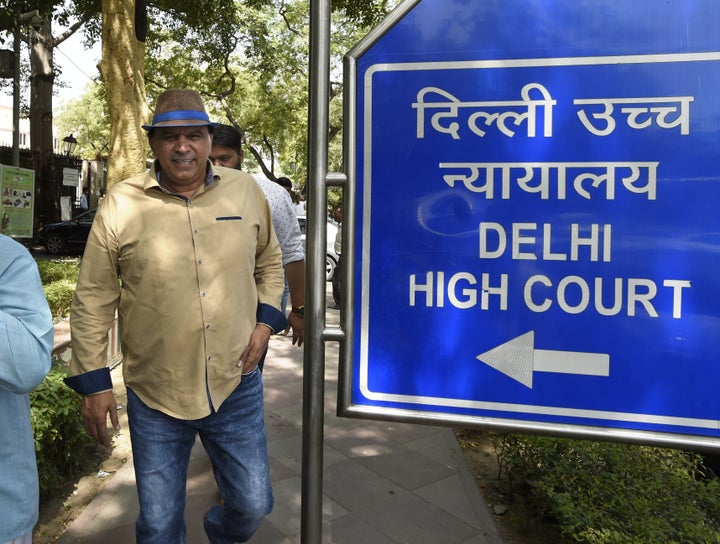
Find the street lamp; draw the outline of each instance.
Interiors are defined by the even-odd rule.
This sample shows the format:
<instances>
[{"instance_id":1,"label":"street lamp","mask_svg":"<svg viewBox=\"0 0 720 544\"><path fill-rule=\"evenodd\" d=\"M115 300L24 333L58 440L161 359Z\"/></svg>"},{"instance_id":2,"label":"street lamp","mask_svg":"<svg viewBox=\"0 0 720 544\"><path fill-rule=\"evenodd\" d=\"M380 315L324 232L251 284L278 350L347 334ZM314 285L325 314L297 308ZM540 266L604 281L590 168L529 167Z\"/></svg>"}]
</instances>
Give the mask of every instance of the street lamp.
<instances>
[{"instance_id":1,"label":"street lamp","mask_svg":"<svg viewBox=\"0 0 720 544\"><path fill-rule=\"evenodd\" d=\"M78 141L74 137L72 133L63 139L62 150L63 153L68 156L72 154L77 145Z\"/></svg>"}]
</instances>

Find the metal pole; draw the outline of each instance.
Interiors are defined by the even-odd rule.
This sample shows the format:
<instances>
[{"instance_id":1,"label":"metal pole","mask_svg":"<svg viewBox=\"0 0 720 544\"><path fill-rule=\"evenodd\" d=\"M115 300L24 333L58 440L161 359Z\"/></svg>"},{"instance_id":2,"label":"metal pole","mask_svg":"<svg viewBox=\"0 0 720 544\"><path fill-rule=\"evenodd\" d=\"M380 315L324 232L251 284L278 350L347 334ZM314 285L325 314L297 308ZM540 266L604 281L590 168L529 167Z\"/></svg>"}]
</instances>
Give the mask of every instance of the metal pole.
<instances>
[{"instance_id":1,"label":"metal pole","mask_svg":"<svg viewBox=\"0 0 720 544\"><path fill-rule=\"evenodd\" d=\"M308 146L309 160L309 173L307 199L306 278L305 348L304 353L302 444L302 471L301 544L320 544L322 539L322 492L323 470L324 386L325 359L323 332L326 315L325 299L326 285L325 277L326 219L327 198L326 194L328 118L330 31L330 0L310 0L309 138Z\"/></svg>"}]
</instances>

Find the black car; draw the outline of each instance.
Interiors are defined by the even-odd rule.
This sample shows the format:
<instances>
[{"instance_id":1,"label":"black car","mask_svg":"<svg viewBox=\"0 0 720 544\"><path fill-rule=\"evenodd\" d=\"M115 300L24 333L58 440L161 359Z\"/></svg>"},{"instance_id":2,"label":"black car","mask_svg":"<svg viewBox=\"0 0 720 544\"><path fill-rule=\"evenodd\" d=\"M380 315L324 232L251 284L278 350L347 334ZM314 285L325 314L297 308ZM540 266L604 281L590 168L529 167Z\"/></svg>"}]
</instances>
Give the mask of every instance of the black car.
<instances>
[{"instance_id":1,"label":"black car","mask_svg":"<svg viewBox=\"0 0 720 544\"><path fill-rule=\"evenodd\" d=\"M69 251L83 251L85 247L86 243L95 214L95 210L89 210L78 215L69 220L56 223L51 223L43 225L39 228L37 236L39 243L46 248L49 253L54 254L60 254Z\"/></svg>"}]
</instances>

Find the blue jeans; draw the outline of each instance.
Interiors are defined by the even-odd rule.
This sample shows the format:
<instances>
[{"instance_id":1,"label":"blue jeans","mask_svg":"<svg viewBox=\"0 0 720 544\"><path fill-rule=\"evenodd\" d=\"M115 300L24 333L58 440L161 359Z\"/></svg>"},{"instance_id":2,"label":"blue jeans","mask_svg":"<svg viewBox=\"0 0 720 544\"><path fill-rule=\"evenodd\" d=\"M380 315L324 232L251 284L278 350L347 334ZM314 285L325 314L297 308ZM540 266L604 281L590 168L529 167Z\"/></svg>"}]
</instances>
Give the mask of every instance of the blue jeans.
<instances>
[{"instance_id":1,"label":"blue jeans","mask_svg":"<svg viewBox=\"0 0 720 544\"><path fill-rule=\"evenodd\" d=\"M229 544L248 541L259 527L264 517L272 511L273 499L270 481L264 418L262 376L258 369L243 377L242 382L218 410L200 420L183 420L174 418L148 407L128 388L128 416L140 510L136 525L136 540L138 544L184 544L186 532L184 517L187 475L191 449L198 433L208 454L223 503L214 506L205 514L204 527L211 544Z\"/></svg>"}]
</instances>

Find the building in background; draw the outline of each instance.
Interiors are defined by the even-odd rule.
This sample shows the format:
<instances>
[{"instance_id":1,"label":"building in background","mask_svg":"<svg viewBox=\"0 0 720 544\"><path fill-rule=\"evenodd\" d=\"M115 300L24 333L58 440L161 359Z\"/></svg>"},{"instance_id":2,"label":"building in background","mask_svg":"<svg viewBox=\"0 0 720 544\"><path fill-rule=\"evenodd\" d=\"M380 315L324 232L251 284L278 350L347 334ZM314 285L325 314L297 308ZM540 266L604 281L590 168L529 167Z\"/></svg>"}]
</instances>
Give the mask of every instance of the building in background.
<instances>
[{"instance_id":1,"label":"building in background","mask_svg":"<svg viewBox=\"0 0 720 544\"><path fill-rule=\"evenodd\" d=\"M0 147L12 147L13 139L13 107L0 104ZM26 118L19 119L19 149L30 149L30 121ZM55 129L53 126L53 149L54 153L62 153L61 147L62 143L58 138Z\"/></svg>"},{"instance_id":2,"label":"building in background","mask_svg":"<svg viewBox=\"0 0 720 544\"><path fill-rule=\"evenodd\" d=\"M8 106L0 105L0 146L12 147L13 141L13 108ZM22 149L29 149L30 145L30 124L29 119L20 119L19 147Z\"/></svg>"}]
</instances>

